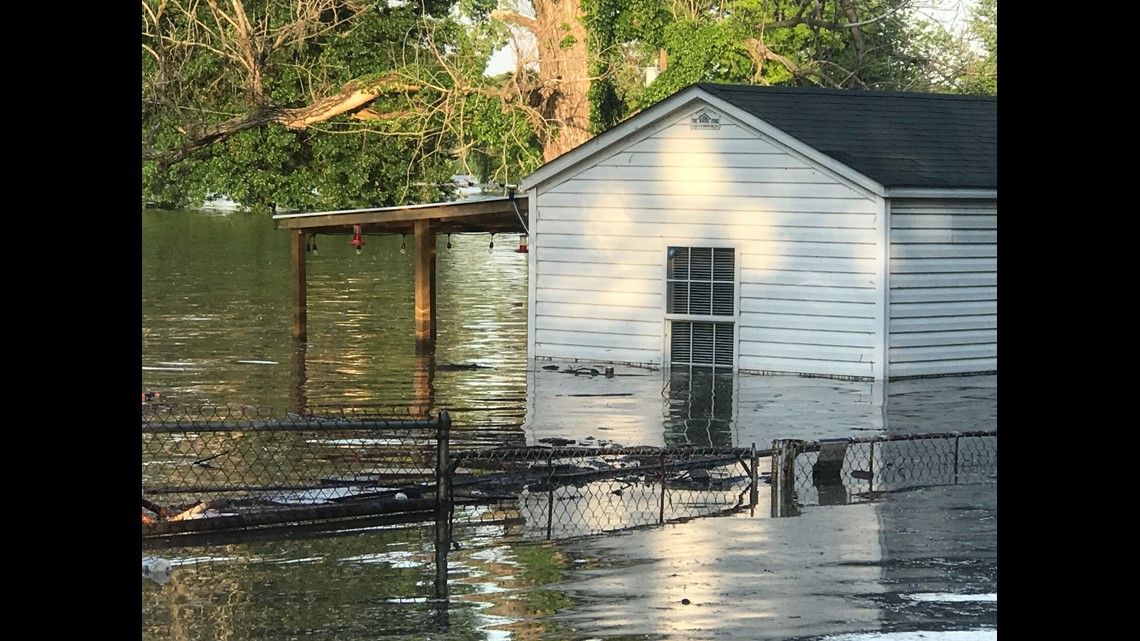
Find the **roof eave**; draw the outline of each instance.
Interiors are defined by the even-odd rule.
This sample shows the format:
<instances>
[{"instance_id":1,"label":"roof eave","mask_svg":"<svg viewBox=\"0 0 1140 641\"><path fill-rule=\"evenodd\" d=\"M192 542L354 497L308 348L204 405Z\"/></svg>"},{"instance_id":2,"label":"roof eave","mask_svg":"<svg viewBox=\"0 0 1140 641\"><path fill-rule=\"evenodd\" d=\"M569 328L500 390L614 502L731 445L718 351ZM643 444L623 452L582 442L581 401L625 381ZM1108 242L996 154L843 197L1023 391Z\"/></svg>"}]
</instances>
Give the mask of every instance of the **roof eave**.
<instances>
[{"instance_id":1,"label":"roof eave","mask_svg":"<svg viewBox=\"0 0 1140 641\"><path fill-rule=\"evenodd\" d=\"M526 233L527 199L525 195L514 194L506 197L495 197L464 201L456 201L378 208L283 214L272 216L277 228L304 230L310 233L346 233L356 225L360 225L365 233L409 233L419 221L428 221L440 233L493 232L513 232Z\"/></svg>"},{"instance_id":2,"label":"roof eave","mask_svg":"<svg viewBox=\"0 0 1140 641\"><path fill-rule=\"evenodd\" d=\"M910 187L895 187L886 189L885 196L891 198L931 198L954 199L997 199L997 189L958 188L932 188Z\"/></svg>"}]
</instances>

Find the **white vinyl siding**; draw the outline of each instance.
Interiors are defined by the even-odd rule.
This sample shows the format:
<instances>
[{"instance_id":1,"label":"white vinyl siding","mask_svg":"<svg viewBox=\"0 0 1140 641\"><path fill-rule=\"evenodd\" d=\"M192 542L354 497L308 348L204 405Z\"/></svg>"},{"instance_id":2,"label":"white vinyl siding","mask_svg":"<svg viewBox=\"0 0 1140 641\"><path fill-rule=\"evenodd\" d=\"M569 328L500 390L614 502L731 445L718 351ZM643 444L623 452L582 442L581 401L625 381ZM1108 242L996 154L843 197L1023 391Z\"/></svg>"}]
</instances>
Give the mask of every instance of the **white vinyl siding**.
<instances>
[{"instance_id":1,"label":"white vinyl siding","mask_svg":"<svg viewBox=\"0 0 1140 641\"><path fill-rule=\"evenodd\" d=\"M736 361L740 370L864 377L873 376L875 321L883 312L876 304L876 288L881 285L881 201L780 143L721 114L720 130L691 129L689 116L700 108L692 105L599 155L537 186L532 224L534 357L663 365L666 349L666 286L660 258L668 247L736 247L737 280Z\"/></svg>"},{"instance_id":2,"label":"white vinyl siding","mask_svg":"<svg viewBox=\"0 0 1140 641\"><path fill-rule=\"evenodd\" d=\"M889 346L890 377L898 377L988 372L997 370L997 206L994 200L939 200L899 199L892 202Z\"/></svg>"}]
</instances>

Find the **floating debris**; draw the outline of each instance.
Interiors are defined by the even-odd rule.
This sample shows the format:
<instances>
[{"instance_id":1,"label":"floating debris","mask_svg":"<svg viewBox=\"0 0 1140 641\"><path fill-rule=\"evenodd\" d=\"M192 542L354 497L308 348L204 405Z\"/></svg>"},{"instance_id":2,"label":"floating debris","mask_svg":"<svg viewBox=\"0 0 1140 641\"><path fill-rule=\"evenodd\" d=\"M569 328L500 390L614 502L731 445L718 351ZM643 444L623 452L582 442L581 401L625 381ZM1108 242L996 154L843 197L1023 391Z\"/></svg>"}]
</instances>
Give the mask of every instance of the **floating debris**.
<instances>
[{"instance_id":1,"label":"floating debris","mask_svg":"<svg viewBox=\"0 0 1140 641\"><path fill-rule=\"evenodd\" d=\"M170 579L172 575L173 569L169 561L156 557L144 557L142 560L142 577L151 580L160 585L166 584Z\"/></svg>"}]
</instances>

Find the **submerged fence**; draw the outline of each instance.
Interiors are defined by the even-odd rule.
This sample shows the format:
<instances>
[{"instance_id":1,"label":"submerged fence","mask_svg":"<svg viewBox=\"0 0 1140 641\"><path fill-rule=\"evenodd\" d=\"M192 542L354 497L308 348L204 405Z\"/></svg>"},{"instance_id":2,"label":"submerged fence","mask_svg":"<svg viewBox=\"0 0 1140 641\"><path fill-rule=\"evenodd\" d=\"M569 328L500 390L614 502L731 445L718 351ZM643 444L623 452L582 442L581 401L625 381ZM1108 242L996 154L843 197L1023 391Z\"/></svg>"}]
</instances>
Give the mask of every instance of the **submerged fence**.
<instances>
[{"instance_id":1,"label":"submerged fence","mask_svg":"<svg viewBox=\"0 0 1140 641\"><path fill-rule=\"evenodd\" d=\"M362 412L331 412L301 415L248 407L205 407L183 408L144 405L142 415L142 474L143 532L144 536L213 530L228 530L390 513L434 513L438 506L437 495L440 451L445 453L451 420L445 411L434 418L393 418Z\"/></svg>"},{"instance_id":2,"label":"submerged fence","mask_svg":"<svg viewBox=\"0 0 1140 641\"><path fill-rule=\"evenodd\" d=\"M844 504L871 500L887 492L930 486L997 482L997 436L996 431L976 431L905 435L894 435L821 441L785 439L774 441L772 452L771 516L795 516L803 506Z\"/></svg>"},{"instance_id":3,"label":"submerged fence","mask_svg":"<svg viewBox=\"0 0 1140 641\"><path fill-rule=\"evenodd\" d=\"M264 530L275 527L344 527L343 522L369 518L386 523L433 522L440 554L446 554L453 526L495 525L506 538L550 540L587 535L756 508L761 484L770 483L772 516L794 515L804 506L858 502L912 486L996 481L996 431L876 437L827 441L776 440L771 449L679 447L531 447L470 449L449 452L452 429L449 413L442 410L436 417L396 418L365 412L278 413L258 408L205 407L181 408L143 405L142 424L143 540L202 533ZM771 461L770 474L759 469Z\"/></svg>"},{"instance_id":4,"label":"submerged fence","mask_svg":"<svg viewBox=\"0 0 1140 641\"><path fill-rule=\"evenodd\" d=\"M575 537L718 514L757 505L759 456L755 449L674 447L670 448L638 447L632 448L532 447L495 449L456 453L451 468L452 522L457 525L495 524L504 526L503 536L524 539L554 539Z\"/></svg>"}]
</instances>

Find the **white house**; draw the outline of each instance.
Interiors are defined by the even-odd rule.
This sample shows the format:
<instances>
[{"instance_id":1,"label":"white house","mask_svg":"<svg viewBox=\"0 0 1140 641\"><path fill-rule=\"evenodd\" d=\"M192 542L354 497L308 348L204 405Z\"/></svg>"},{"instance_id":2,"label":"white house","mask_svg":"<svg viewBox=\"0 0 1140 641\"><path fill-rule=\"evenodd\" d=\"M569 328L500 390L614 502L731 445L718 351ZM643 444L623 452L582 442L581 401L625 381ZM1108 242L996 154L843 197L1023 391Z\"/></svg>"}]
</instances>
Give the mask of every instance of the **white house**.
<instances>
[{"instance_id":1,"label":"white house","mask_svg":"<svg viewBox=\"0 0 1140 641\"><path fill-rule=\"evenodd\" d=\"M997 244L996 97L704 84L692 85L538 169L520 183L529 205L529 309L528 354L531 359L619 363L659 367L713 366L758 373L784 373L873 380L997 371Z\"/></svg>"}]
</instances>

